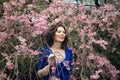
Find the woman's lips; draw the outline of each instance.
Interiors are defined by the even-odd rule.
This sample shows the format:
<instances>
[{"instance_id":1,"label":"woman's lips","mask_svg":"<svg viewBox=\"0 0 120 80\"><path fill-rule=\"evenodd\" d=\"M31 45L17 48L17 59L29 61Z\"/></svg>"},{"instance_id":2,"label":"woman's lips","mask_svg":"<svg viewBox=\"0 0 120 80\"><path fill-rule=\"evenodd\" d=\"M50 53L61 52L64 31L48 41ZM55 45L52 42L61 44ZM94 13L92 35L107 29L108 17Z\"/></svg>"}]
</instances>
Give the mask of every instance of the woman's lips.
<instances>
[{"instance_id":1,"label":"woman's lips","mask_svg":"<svg viewBox=\"0 0 120 80\"><path fill-rule=\"evenodd\" d=\"M64 39L64 37L59 37L62 39Z\"/></svg>"}]
</instances>

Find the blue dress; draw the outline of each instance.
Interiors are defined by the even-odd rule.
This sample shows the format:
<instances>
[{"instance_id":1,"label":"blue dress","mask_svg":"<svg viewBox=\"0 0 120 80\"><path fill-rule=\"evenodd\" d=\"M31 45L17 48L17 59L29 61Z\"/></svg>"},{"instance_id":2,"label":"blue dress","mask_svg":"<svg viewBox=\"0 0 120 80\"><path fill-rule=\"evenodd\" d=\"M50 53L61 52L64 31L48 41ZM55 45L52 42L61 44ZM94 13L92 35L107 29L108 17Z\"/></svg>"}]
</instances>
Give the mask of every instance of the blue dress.
<instances>
[{"instance_id":1,"label":"blue dress","mask_svg":"<svg viewBox=\"0 0 120 80\"><path fill-rule=\"evenodd\" d=\"M43 77L43 80L50 80L50 77L53 75L61 80L69 80L70 79L70 75L72 72L72 50L70 50L67 46L65 49L65 59L61 62L58 64L54 64L54 65L56 68L55 74L52 74L51 70L52 71L50 67L50 71L49 74ZM40 53L38 59L39 60L38 63L38 70L42 69L43 68L47 65L48 65L48 63L47 59L50 54L52 54L52 52L50 48L48 47L46 47L42 49L41 48Z\"/></svg>"}]
</instances>

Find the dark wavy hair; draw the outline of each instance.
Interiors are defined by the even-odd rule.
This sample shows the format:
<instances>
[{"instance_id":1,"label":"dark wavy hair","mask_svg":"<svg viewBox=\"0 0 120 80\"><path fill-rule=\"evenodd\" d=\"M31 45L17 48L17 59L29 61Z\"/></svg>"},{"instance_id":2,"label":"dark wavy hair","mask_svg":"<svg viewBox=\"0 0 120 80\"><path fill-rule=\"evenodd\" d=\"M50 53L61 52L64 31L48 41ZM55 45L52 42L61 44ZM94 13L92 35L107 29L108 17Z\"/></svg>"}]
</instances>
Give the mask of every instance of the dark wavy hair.
<instances>
[{"instance_id":1,"label":"dark wavy hair","mask_svg":"<svg viewBox=\"0 0 120 80\"><path fill-rule=\"evenodd\" d=\"M68 38L67 31L65 27L62 23L58 23L55 25L51 25L53 26L49 27L48 31L46 32L44 36L47 43L50 48L53 44L54 42L54 37L56 30L57 32L58 27L63 27L65 30L66 35L64 40L61 45L61 49L63 49L67 46L68 42Z\"/></svg>"}]
</instances>

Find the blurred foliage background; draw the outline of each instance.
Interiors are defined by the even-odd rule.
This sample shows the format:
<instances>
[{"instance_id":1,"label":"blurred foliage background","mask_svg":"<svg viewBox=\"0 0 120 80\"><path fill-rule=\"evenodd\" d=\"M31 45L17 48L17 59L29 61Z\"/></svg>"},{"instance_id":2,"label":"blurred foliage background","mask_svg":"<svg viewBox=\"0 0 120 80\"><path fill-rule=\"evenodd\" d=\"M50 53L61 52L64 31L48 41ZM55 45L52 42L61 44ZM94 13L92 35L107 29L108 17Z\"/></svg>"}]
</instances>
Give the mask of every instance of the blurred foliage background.
<instances>
[{"instance_id":1,"label":"blurred foliage background","mask_svg":"<svg viewBox=\"0 0 120 80\"><path fill-rule=\"evenodd\" d=\"M13 52L16 52L16 49L14 47L15 45L19 45L20 43L20 42L15 36L11 36L11 38L0 44L0 53L1 53L5 52L12 56L8 57L11 58L16 66L18 66L17 68L12 71L12 72L7 69L6 69L4 65L5 65L7 60L5 59L0 55L0 70L4 71L4 72L11 76L9 77L13 79L15 78L21 80L34 80L39 78L36 75L37 60L37 56L33 57L31 56L17 55ZM110 61L116 68L118 70L120 70L120 43L117 42L120 42L120 38L116 39L111 39L111 37L107 37L108 34L110 34L106 31L99 32L101 38L105 40L110 40L108 41L112 44L107 45L109 49L105 50L98 45L94 44L93 45L94 48L96 52L100 53L100 55L103 55L107 57ZM85 4L86 7L88 7L88 14L90 10L93 7L99 8L102 5L106 4L110 4L114 5L120 12L120 1L118 0L91 0L92 4ZM43 37L41 36L36 36L38 37L34 37L27 41L26 42L27 44L31 44L33 42L32 46L30 46L30 49L36 50L40 51L38 50L46 44L43 42L41 44L41 41L44 41ZM33 0L28 0L28 2L24 5L29 4L35 4L35 5L40 7L34 10L38 13L39 13L43 10L47 8L52 3L51 1L53 0L47 0L51 2L46 2L43 0L38 0L37 3L33 3ZM4 11L3 4L4 2L8 2L10 0L0 0L0 18L2 18ZM85 1L83 0L72 0L74 4L75 3L82 3ZM118 17L118 21L117 23L112 26L115 27L114 25L120 25L120 17ZM71 37L77 35L76 32L73 31L71 34ZM71 45L77 47L74 44L74 38L73 41L71 41ZM114 46L116 49L115 51L111 52L111 50ZM20 24L18 23L13 24L16 26L17 26ZM118 76L118 80L120 79L120 73ZM19 33L19 29L16 28L16 32L18 31ZM15 75L11 75L14 73L17 74ZM16 76L18 73L19 75L20 76ZM77 56L77 55L73 55L76 56L75 59ZM19 73L16 71L20 71ZM106 79L104 80L108 80L110 79ZM26 68L31 67L28 69ZM13 53L12 55L10 54ZM18 67L21 66L23 67ZM1 29L1 25L0 27ZM76 41L76 38L75 39ZM2 70L3 69L5 70Z\"/></svg>"}]
</instances>

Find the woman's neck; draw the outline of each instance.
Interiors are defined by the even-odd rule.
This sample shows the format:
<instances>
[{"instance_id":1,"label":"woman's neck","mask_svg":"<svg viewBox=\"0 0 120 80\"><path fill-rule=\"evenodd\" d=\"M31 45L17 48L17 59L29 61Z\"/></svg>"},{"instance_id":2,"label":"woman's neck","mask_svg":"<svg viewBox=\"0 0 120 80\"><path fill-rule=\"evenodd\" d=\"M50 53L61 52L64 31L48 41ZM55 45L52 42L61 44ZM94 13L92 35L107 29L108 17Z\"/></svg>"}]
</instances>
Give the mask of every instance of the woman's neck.
<instances>
[{"instance_id":1,"label":"woman's neck","mask_svg":"<svg viewBox=\"0 0 120 80\"><path fill-rule=\"evenodd\" d=\"M57 49L61 49L61 43L59 42L54 42L54 43L51 48Z\"/></svg>"}]
</instances>

